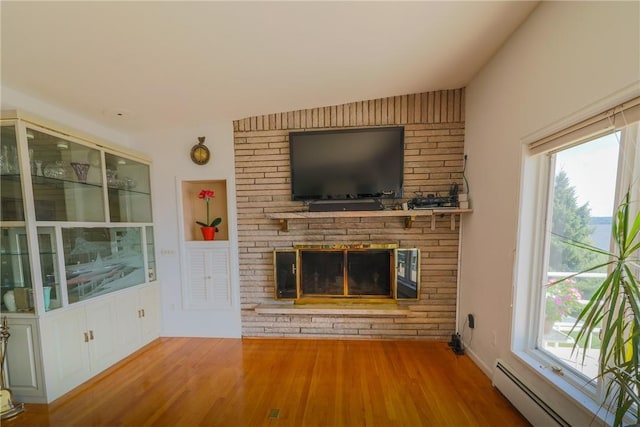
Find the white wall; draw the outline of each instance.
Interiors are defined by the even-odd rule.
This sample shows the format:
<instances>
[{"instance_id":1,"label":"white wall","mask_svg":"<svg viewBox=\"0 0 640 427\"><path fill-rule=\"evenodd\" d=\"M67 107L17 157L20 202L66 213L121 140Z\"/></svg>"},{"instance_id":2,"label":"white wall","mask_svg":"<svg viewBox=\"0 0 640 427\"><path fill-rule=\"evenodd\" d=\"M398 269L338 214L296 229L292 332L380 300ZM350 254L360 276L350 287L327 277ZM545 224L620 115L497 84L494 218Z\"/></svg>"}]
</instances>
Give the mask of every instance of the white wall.
<instances>
[{"instance_id":1,"label":"white wall","mask_svg":"<svg viewBox=\"0 0 640 427\"><path fill-rule=\"evenodd\" d=\"M473 214L464 216L460 281L459 315L475 314L476 326L468 352L490 376L497 358L502 358L519 370L536 389L563 410L563 415L578 425L589 425L590 418L511 354L512 332L517 338L524 331L512 328L513 279L519 206L527 203L530 194L521 194L522 143L533 135L548 133L567 124L568 118L585 117L613 102L619 102L640 94L640 2L543 2L467 87L466 98L466 132L465 149L468 156L467 174L470 184Z\"/></svg>"},{"instance_id":2,"label":"white wall","mask_svg":"<svg viewBox=\"0 0 640 427\"><path fill-rule=\"evenodd\" d=\"M156 244L158 256L158 276L161 284L163 336L236 337L241 337L237 243L237 223L236 218L233 125L230 121L139 135L135 136L135 145L137 149L148 154L152 159L153 204ZM181 287L182 249L179 215L182 201L177 199L178 191L178 183L185 180L227 180L228 214L223 220L228 224L231 259L231 271L233 308L229 310L184 310L182 304ZM202 166L195 165L190 159L190 148L198 142L198 136L206 136L205 143L210 150L212 155L210 162Z\"/></svg>"}]
</instances>

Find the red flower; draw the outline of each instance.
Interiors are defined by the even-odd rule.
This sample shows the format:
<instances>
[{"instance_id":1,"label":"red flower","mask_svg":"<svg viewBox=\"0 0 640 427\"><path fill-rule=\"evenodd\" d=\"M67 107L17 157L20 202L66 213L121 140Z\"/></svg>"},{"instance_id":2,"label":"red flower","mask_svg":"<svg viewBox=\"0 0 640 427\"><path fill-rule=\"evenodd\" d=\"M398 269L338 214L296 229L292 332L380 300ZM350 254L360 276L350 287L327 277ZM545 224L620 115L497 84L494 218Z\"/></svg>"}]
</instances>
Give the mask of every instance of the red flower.
<instances>
[{"instance_id":1,"label":"red flower","mask_svg":"<svg viewBox=\"0 0 640 427\"><path fill-rule=\"evenodd\" d=\"M215 197L214 196L214 191L210 190L203 190L199 193L198 198L200 199L204 199L207 201L211 198Z\"/></svg>"}]
</instances>

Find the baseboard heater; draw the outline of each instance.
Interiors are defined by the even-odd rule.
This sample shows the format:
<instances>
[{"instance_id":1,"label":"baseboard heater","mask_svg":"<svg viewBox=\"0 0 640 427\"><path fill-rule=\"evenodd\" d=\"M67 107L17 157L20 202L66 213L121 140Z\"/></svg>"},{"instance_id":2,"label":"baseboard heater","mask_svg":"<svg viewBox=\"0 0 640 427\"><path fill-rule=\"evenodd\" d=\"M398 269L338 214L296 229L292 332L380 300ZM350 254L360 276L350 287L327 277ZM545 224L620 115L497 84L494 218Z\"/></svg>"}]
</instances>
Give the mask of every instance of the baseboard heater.
<instances>
[{"instance_id":1,"label":"baseboard heater","mask_svg":"<svg viewBox=\"0 0 640 427\"><path fill-rule=\"evenodd\" d=\"M500 360L497 360L496 367L493 377L493 386L497 388L521 413L533 426L549 426L556 425L566 427L571 427L569 423L565 420L556 412L527 385L513 373L513 371Z\"/></svg>"}]
</instances>

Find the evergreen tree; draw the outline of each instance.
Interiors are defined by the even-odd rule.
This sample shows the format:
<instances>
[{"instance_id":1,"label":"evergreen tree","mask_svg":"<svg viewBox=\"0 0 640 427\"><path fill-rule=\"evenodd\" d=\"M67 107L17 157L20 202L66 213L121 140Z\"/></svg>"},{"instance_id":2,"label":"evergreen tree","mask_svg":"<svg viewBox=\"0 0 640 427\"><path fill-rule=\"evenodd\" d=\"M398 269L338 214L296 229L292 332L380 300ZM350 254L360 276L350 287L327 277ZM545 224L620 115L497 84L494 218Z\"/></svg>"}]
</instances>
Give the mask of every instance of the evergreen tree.
<instances>
[{"instance_id":1,"label":"evergreen tree","mask_svg":"<svg viewBox=\"0 0 640 427\"><path fill-rule=\"evenodd\" d=\"M578 207L574 186L572 186L567 175L564 171L560 171L555 178L552 224L552 236L550 244L549 271L556 271L573 272L582 270L594 263L596 254L575 247L562 242L560 238L579 242L590 245L594 245L591 236L593 229L590 225L590 209L588 202Z\"/></svg>"}]
</instances>

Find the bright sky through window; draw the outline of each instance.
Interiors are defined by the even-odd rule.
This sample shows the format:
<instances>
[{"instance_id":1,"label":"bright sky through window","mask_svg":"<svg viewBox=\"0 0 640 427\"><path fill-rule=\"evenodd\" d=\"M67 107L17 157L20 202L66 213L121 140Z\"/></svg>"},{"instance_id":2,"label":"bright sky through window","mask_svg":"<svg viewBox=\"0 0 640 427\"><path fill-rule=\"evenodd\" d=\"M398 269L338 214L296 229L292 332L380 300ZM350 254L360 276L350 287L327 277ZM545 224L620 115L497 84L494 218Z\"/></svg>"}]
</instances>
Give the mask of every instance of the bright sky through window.
<instances>
[{"instance_id":1,"label":"bright sky through window","mask_svg":"<svg viewBox=\"0 0 640 427\"><path fill-rule=\"evenodd\" d=\"M617 164L619 149L619 144L616 134L610 134L597 140L592 143L582 144L566 151L559 152L556 157L556 169L565 171L576 191L577 202L579 206L589 201L592 217L612 217L614 205L614 191L616 179L616 169L608 166Z\"/></svg>"}]
</instances>

